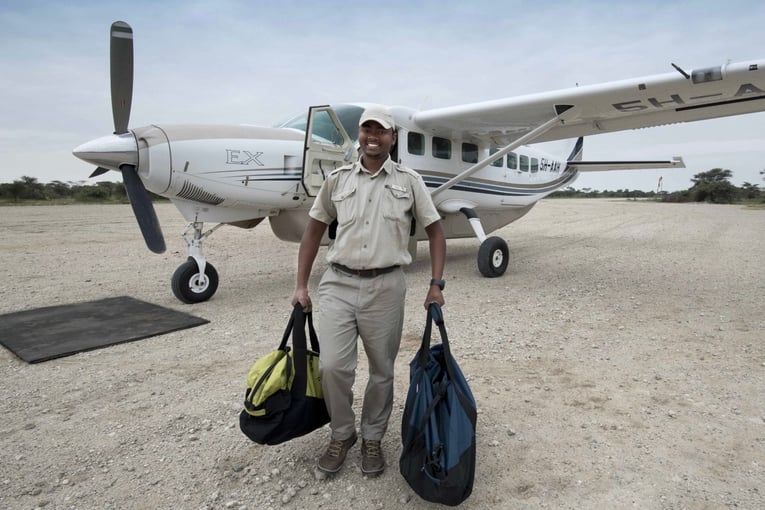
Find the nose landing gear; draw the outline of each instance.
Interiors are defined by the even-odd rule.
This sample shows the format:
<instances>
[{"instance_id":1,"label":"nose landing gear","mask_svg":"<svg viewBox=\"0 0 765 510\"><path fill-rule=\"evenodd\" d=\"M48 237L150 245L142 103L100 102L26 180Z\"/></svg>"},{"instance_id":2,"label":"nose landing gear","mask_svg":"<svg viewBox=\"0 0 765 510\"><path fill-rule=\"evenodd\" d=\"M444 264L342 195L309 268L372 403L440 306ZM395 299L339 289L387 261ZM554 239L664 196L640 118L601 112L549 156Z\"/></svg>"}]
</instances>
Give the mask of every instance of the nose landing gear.
<instances>
[{"instance_id":1,"label":"nose landing gear","mask_svg":"<svg viewBox=\"0 0 765 510\"><path fill-rule=\"evenodd\" d=\"M173 274L171 284L174 295L181 301L185 303L190 304L207 301L214 295L218 287L219 279L217 271L212 264L206 263L204 273L200 272L198 263L194 258L189 257L188 261L179 266Z\"/></svg>"},{"instance_id":2,"label":"nose landing gear","mask_svg":"<svg viewBox=\"0 0 765 510\"><path fill-rule=\"evenodd\" d=\"M188 260L177 268L172 277L171 285L174 295L181 301L188 304L203 302L209 300L217 291L219 280L217 271L212 264L208 263L202 253L202 241L223 224L217 225L206 232L202 232L203 222L192 222L182 235L188 246ZM189 234L193 229L193 235Z\"/></svg>"}]
</instances>

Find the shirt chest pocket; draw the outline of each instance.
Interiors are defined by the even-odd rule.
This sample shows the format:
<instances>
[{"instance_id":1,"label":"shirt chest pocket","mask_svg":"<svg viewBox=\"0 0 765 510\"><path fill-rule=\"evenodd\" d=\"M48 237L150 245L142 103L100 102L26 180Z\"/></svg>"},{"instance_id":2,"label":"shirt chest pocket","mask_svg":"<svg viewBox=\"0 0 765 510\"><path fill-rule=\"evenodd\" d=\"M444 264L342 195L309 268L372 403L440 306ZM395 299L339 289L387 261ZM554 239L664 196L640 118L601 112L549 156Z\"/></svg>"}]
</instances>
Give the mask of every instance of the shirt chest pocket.
<instances>
[{"instance_id":1,"label":"shirt chest pocket","mask_svg":"<svg viewBox=\"0 0 765 510\"><path fill-rule=\"evenodd\" d=\"M348 224L356 220L356 204L357 200L356 187L351 187L332 193L331 200L336 211L338 224L340 226Z\"/></svg>"},{"instance_id":2,"label":"shirt chest pocket","mask_svg":"<svg viewBox=\"0 0 765 510\"><path fill-rule=\"evenodd\" d=\"M386 184L382 207L383 215L386 219L399 221L405 223L409 223L409 211L411 210L412 200L411 191L405 187L396 185L390 185Z\"/></svg>"}]
</instances>

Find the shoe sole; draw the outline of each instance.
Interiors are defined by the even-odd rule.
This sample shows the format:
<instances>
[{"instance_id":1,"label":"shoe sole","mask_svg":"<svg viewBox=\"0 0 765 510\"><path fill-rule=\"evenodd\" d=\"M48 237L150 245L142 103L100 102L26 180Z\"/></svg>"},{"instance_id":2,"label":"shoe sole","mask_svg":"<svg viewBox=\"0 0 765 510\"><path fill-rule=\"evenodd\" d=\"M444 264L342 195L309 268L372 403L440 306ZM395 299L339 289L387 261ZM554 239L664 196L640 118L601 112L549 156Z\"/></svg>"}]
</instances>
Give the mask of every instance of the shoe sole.
<instances>
[{"instance_id":1,"label":"shoe sole","mask_svg":"<svg viewBox=\"0 0 765 510\"><path fill-rule=\"evenodd\" d=\"M342 467L342 465L335 470L330 470L323 467L317 464L317 469L322 472L329 475L338 473Z\"/></svg>"}]
</instances>

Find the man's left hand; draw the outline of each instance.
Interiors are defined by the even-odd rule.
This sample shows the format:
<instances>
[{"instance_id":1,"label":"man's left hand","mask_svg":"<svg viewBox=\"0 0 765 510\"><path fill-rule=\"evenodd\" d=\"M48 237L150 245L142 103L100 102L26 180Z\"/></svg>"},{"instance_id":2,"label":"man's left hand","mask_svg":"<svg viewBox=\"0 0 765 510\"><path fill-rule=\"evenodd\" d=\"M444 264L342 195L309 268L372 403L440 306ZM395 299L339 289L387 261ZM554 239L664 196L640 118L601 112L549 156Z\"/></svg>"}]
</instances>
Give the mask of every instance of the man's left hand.
<instances>
[{"instance_id":1,"label":"man's left hand","mask_svg":"<svg viewBox=\"0 0 765 510\"><path fill-rule=\"evenodd\" d=\"M435 285L431 285L430 287L424 303L424 307L427 311L431 303L436 303L443 307L445 303L442 291L439 287Z\"/></svg>"}]
</instances>

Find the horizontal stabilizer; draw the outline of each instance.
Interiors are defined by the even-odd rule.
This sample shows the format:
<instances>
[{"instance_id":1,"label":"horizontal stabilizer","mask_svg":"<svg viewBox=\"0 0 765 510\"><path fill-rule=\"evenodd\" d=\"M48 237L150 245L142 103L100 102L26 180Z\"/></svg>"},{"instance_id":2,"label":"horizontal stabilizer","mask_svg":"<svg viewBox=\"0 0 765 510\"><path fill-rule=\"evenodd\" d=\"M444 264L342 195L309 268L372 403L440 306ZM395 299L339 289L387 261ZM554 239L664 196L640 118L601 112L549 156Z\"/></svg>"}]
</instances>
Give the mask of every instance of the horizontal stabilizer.
<instances>
[{"instance_id":1,"label":"horizontal stabilizer","mask_svg":"<svg viewBox=\"0 0 765 510\"><path fill-rule=\"evenodd\" d=\"M686 168L682 157L673 157L672 161L658 161L654 160L642 161L568 161L568 167L583 172L603 171L624 170L649 169L678 168Z\"/></svg>"}]
</instances>

